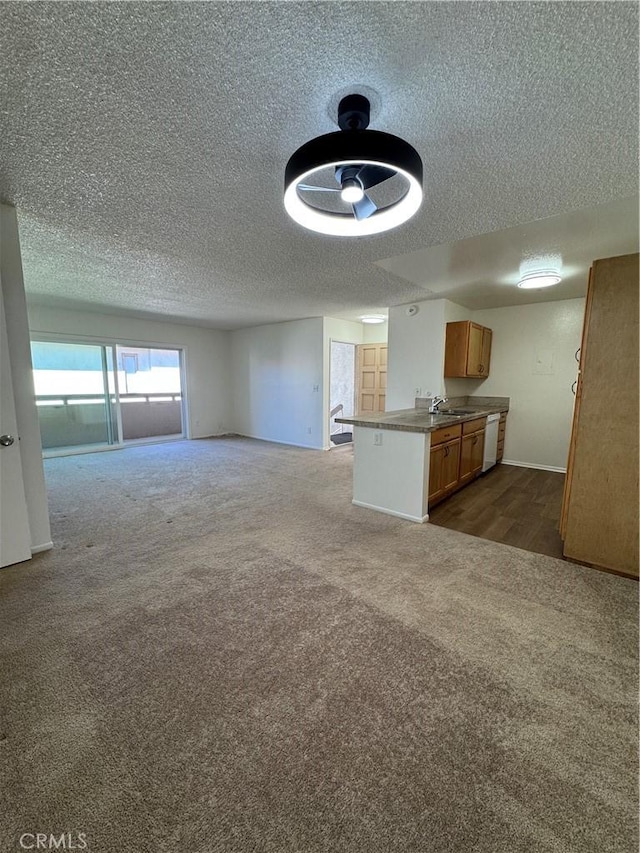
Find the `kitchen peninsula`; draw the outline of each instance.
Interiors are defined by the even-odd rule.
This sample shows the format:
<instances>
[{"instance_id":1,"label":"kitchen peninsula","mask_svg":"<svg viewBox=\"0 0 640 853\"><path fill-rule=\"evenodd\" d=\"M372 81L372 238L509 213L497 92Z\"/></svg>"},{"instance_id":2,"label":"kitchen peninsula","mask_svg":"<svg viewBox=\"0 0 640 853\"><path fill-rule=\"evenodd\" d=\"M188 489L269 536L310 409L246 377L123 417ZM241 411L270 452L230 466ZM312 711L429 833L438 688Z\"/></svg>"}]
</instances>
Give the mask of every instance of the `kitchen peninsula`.
<instances>
[{"instance_id":1,"label":"kitchen peninsula","mask_svg":"<svg viewBox=\"0 0 640 853\"><path fill-rule=\"evenodd\" d=\"M480 469L472 468L471 453L475 453L474 445L480 435L484 440L484 422L488 415L500 413L502 431L498 438L504 437L504 419L509 407L509 397L470 397L460 401L447 400L447 406L456 412L442 411L430 413L427 401L418 399L415 408L371 415L335 419L353 426L354 451L353 504L421 523L428 521L429 498L446 496L475 478ZM445 483L441 494L433 484L439 478L443 459L445 466Z\"/></svg>"}]
</instances>

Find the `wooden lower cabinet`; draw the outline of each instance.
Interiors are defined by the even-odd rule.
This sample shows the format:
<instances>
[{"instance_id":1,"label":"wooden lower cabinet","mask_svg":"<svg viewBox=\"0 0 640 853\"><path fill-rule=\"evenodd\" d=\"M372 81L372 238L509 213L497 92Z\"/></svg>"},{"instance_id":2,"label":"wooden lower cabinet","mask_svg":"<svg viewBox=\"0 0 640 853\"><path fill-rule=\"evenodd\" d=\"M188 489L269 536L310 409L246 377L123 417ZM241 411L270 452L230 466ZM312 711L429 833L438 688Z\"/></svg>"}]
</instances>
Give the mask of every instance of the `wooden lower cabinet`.
<instances>
[{"instance_id":1,"label":"wooden lower cabinet","mask_svg":"<svg viewBox=\"0 0 640 853\"><path fill-rule=\"evenodd\" d=\"M507 414L503 412L500 416L497 447L497 454L496 461L498 462L502 461L504 454L504 443L506 428L506 422Z\"/></svg>"},{"instance_id":2,"label":"wooden lower cabinet","mask_svg":"<svg viewBox=\"0 0 640 853\"><path fill-rule=\"evenodd\" d=\"M486 418L480 418L433 432L431 438L428 505L432 506L475 479L482 472Z\"/></svg>"},{"instance_id":3,"label":"wooden lower cabinet","mask_svg":"<svg viewBox=\"0 0 640 853\"><path fill-rule=\"evenodd\" d=\"M484 443L485 431L483 429L463 436L461 444L461 452L459 476L459 485L463 485L475 479L482 471L484 448Z\"/></svg>"},{"instance_id":4,"label":"wooden lower cabinet","mask_svg":"<svg viewBox=\"0 0 640 853\"><path fill-rule=\"evenodd\" d=\"M457 487L459 473L460 451L462 428L460 423L434 431L431 435L431 441L428 504L432 505L443 499Z\"/></svg>"},{"instance_id":5,"label":"wooden lower cabinet","mask_svg":"<svg viewBox=\"0 0 640 853\"><path fill-rule=\"evenodd\" d=\"M452 440L432 448L430 455L429 484L429 493L428 500L430 506L448 495L458 486L460 457L461 439L458 437Z\"/></svg>"}]
</instances>

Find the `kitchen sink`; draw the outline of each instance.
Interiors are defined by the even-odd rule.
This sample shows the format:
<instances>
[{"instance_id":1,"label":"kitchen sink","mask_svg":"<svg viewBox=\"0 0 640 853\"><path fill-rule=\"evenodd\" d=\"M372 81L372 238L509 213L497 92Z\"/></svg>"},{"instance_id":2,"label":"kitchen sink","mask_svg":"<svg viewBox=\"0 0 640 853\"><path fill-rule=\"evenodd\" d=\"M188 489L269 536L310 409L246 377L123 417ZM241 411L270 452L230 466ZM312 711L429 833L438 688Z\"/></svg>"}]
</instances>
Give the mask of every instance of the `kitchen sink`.
<instances>
[{"instance_id":1,"label":"kitchen sink","mask_svg":"<svg viewBox=\"0 0 640 853\"><path fill-rule=\"evenodd\" d=\"M454 409L452 410L443 410L437 413L442 415L461 416L473 414L477 413L478 410L472 409Z\"/></svg>"}]
</instances>

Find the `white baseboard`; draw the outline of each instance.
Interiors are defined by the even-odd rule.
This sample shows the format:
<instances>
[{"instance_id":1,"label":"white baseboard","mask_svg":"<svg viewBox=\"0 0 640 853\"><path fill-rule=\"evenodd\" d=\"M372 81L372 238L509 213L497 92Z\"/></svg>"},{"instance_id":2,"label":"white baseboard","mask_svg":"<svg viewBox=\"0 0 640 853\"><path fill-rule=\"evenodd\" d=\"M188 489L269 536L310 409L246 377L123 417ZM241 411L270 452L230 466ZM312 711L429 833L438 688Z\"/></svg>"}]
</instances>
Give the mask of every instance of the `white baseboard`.
<instances>
[{"instance_id":1,"label":"white baseboard","mask_svg":"<svg viewBox=\"0 0 640 853\"><path fill-rule=\"evenodd\" d=\"M299 447L304 449L321 450L325 450L322 446L279 440L273 438L257 435L245 433L233 433L240 436L277 444L294 447Z\"/></svg>"},{"instance_id":2,"label":"white baseboard","mask_svg":"<svg viewBox=\"0 0 640 853\"><path fill-rule=\"evenodd\" d=\"M53 548L53 543L54 542L50 541L45 543L31 547L31 551L32 555L50 550Z\"/></svg>"},{"instance_id":3,"label":"white baseboard","mask_svg":"<svg viewBox=\"0 0 640 853\"><path fill-rule=\"evenodd\" d=\"M564 467L551 466L511 460L503 459L502 464L514 466L554 472L566 474L566 468Z\"/></svg>"},{"instance_id":4,"label":"white baseboard","mask_svg":"<svg viewBox=\"0 0 640 853\"><path fill-rule=\"evenodd\" d=\"M421 523L425 523L429 518L428 514L422 517L414 516L396 511L386 508L353 499L352 504L362 508L370 509L379 512L414 522Z\"/></svg>"}]
</instances>

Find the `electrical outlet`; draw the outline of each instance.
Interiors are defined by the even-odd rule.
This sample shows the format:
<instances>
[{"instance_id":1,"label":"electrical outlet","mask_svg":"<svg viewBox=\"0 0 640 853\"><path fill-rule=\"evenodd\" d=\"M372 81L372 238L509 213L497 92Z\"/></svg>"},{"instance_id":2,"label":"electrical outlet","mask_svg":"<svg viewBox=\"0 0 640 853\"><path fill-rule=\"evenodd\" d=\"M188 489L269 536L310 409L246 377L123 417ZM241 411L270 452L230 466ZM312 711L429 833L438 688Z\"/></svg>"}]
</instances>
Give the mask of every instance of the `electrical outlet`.
<instances>
[{"instance_id":1,"label":"electrical outlet","mask_svg":"<svg viewBox=\"0 0 640 853\"><path fill-rule=\"evenodd\" d=\"M381 432L374 432L373 441L374 446L381 446L383 442L383 433Z\"/></svg>"},{"instance_id":2,"label":"electrical outlet","mask_svg":"<svg viewBox=\"0 0 640 853\"><path fill-rule=\"evenodd\" d=\"M421 396L422 392L422 391L421 387L415 387L414 390L414 396L419 397Z\"/></svg>"}]
</instances>

